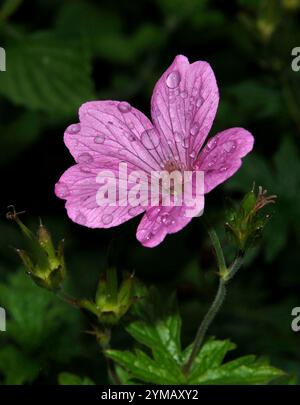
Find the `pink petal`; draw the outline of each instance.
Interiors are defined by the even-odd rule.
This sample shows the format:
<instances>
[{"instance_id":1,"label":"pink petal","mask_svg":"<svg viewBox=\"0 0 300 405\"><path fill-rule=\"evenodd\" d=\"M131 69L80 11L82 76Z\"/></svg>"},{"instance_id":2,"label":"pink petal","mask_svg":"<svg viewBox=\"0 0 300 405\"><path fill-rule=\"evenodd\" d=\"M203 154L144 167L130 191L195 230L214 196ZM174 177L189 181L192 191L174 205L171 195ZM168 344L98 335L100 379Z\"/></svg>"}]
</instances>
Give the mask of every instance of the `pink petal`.
<instances>
[{"instance_id":1,"label":"pink petal","mask_svg":"<svg viewBox=\"0 0 300 405\"><path fill-rule=\"evenodd\" d=\"M80 123L69 126L65 132L64 139L66 145L78 163L96 163L104 157L110 157L132 163L138 169L149 172L151 170L160 168L161 161L163 160L159 135L148 118L138 110L132 107L127 102L111 101L93 101L85 103L81 106L79 111Z\"/></svg>"},{"instance_id":2,"label":"pink petal","mask_svg":"<svg viewBox=\"0 0 300 405\"><path fill-rule=\"evenodd\" d=\"M233 175L240 167L242 163L241 158L248 154L253 149L254 139L250 132L242 128L230 128L219 133L208 141L206 145L200 153L195 166L198 170L204 171L205 194L207 193Z\"/></svg>"},{"instance_id":3,"label":"pink petal","mask_svg":"<svg viewBox=\"0 0 300 405\"><path fill-rule=\"evenodd\" d=\"M55 192L58 197L66 200L66 207L69 217L76 223L92 228L107 228L116 226L136 216L145 211L146 207L142 206L133 207L127 203L126 206L118 206L121 200L117 193L117 206L111 206L107 204L104 206L99 206L96 197L99 189L101 185L97 181L97 176L101 170L110 170L116 178L119 179L119 160L111 158L103 158L101 163L80 163L69 168L61 177L55 188ZM136 167L128 165L128 176Z\"/></svg>"},{"instance_id":4,"label":"pink petal","mask_svg":"<svg viewBox=\"0 0 300 405\"><path fill-rule=\"evenodd\" d=\"M215 77L210 65L206 62L199 61L191 64L185 56L177 55L172 64L163 74L155 86L151 102L151 113L154 124L161 136L163 147L167 154L173 156L176 161L176 156L189 167L191 162L195 159L211 128L216 112L219 100L219 95Z\"/></svg>"},{"instance_id":5,"label":"pink petal","mask_svg":"<svg viewBox=\"0 0 300 405\"><path fill-rule=\"evenodd\" d=\"M167 234L175 233L179 231L187 225L191 220L193 218L186 215L186 206L177 206L175 207L152 207L147 210L142 219L138 227L136 236L143 246L148 247L155 247L163 241ZM197 200L197 208L199 213L204 210L204 197Z\"/></svg>"}]
</instances>

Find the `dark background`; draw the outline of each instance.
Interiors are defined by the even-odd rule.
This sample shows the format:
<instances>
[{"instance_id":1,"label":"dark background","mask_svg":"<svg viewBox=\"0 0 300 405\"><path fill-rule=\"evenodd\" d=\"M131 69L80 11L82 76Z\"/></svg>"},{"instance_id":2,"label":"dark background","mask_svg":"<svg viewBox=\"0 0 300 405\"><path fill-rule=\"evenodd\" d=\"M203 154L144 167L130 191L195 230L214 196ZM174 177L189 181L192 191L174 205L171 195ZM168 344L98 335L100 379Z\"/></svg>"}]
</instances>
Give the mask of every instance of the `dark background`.
<instances>
[{"instance_id":1,"label":"dark background","mask_svg":"<svg viewBox=\"0 0 300 405\"><path fill-rule=\"evenodd\" d=\"M106 269L108 246L113 242L113 259L120 270L135 271L136 276L148 285L157 284L165 295L176 289L183 321L183 343L189 343L216 290L215 262L206 232L200 221L196 219L180 233L170 236L156 249L145 249L134 237L140 217L111 230L91 230L75 224L68 219L62 201L54 196L54 185L59 177L74 161L63 143L63 131L70 123L77 122L77 111L81 103L90 99L108 99L126 100L149 116L152 87L177 54L185 54L191 61L206 60L211 64L217 77L221 96L220 105L212 133L233 126L243 126L253 133L256 141L254 151L245 160L240 172L207 196L205 216L223 233L225 196L237 199L251 189L253 181L278 195L278 202L273 209L273 216L265 231L262 243L248 253L245 265L231 285L226 303L210 331L219 338L230 338L238 345L235 354L256 354L270 357L272 364L300 376L300 333L291 332L291 309L300 305L299 289L300 277L299 243L300 235L300 173L299 150L300 124L300 73L291 70L291 49L300 45L299 24L300 0L259 0L213 1L204 0L110 1L43 0L23 1L14 0L0 2L0 45L6 49L8 71L0 73L0 143L1 187L0 260L0 305L7 309L8 331L0 334L0 380L3 384L56 383L58 374L63 370L90 376L99 383L107 382L105 363L93 337L83 333L90 327L75 309L69 308L48 292L39 289L24 275L24 271L12 248L22 246L22 239L16 225L5 219L8 204L14 204L18 210L27 210L22 219L26 224L35 227L40 216L53 234L56 241L65 237L68 273L67 290L77 297L92 297L99 274ZM130 342L120 327L115 330L113 340L117 347L129 346ZM230 250L229 244L224 237L224 246Z\"/></svg>"}]
</instances>

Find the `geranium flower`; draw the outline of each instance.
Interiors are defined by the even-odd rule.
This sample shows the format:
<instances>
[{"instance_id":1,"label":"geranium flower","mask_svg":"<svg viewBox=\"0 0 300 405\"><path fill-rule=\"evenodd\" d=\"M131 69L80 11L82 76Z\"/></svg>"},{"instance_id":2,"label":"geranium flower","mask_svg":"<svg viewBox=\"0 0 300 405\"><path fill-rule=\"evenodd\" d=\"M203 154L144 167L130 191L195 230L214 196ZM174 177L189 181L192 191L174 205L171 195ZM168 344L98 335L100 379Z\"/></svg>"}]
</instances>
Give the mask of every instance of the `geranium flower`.
<instances>
[{"instance_id":1,"label":"geranium flower","mask_svg":"<svg viewBox=\"0 0 300 405\"><path fill-rule=\"evenodd\" d=\"M67 214L74 222L92 228L107 228L116 226L146 211L137 229L137 238L145 247L153 247L161 243L167 234L175 233L187 225L191 218L185 214L187 206L141 206L133 207L129 204L116 206L98 206L96 199L98 189L97 176L100 170L110 170L118 178L119 162L126 162L130 173L136 170L141 170L148 174L152 171L199 170L204 171L204 194L209 192L234 174L241 167L241 159L253 149L254 137L244 128L231 128L221 132L212 138L203 146L214 120L219 100L219 93L215 77L211 67L207 62L200 61L190 64L186 56L178 55L170 66L163 74L155 86L151 101L151 112L152 122L142 113L125 101L92 101L84 103L79 110L80 123L70 125L65 131L64 141L77 163L68 169L61 177L55 188L56 196L66 200ZM197 200L197 211L204 210L204 197Z\"/></svg>"}]
</instances>

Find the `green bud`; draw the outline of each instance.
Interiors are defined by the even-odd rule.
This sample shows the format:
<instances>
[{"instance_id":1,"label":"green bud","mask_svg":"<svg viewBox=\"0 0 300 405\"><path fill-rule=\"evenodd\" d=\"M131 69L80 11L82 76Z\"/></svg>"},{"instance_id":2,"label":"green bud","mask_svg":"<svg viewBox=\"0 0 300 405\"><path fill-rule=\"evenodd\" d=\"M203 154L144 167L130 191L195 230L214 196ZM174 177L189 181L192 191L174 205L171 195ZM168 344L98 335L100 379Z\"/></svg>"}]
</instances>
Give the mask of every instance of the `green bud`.
<instances>
[{"instance_id":1,"label":"green bud","mask_svg":"<svg viewBox=\"0 0 300 405\"><path fill-rule=\"evenodd\" d=\"M226 230L231 239L240 251L244 252L248 248L254 246L261 239L263 230L270 217L270 214L261 212L261 209L267 205L275 202L276 195L268 196L266 191L259 187L256 193L254 187L250 192L246 194L239 205L228 209L226 213Z\"/></svg>"},{"instance_id":2,"label":"green bud","mask_svg":"<svg viewBox=\"0 0 300 405\"><path fill-rule=\"evenodd\" d=\"M87 300L81 300L79 305L83 308L96 315L100 323L107 326L111 326L118 323L121 318L125 315L135 300L133 289L134 285L134 278L132 275L126 276L119 286L118 284L116 270L115 268L109 268L107 271L105 276L100 279L96 293L95 301Z\"/></svg>"},{"instance_id":3,"label":"green bud","mask_svg":"<svg viewBox=\"0 0 300 405\"><path fill-rule=\"evenodd\" d=\"M27 273L38 286L51 290L56 290L60 288L65 278L65 272L66 274L63 250L63 241L60 242L57 249L55 249L52 240L50 233L41 222L36 235L20 221L18 214L12 206L11 211L7 214L7 218L13 220L17 223L21 230L27 243L28 249L16 249L27 271Z\"/></svg>"}]
</instances>

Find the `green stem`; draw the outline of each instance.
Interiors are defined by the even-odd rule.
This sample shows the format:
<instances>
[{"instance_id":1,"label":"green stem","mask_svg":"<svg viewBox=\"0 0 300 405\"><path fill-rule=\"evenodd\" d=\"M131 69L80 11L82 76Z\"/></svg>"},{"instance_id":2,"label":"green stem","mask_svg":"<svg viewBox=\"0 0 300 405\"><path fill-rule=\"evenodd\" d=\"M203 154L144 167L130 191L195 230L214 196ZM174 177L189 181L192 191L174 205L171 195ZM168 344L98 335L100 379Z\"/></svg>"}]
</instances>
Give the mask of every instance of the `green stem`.
<instances>
[{"instance_id":1,"label":"green stem","mask_svg":"<svg viewBox=\"0 0 300 405\"><path fill-rule=\"evenodd\" d=\"M214 319L223 303L226 295L226 289L225 282L222 277L220 277L218 290L214 300L212 304L200 325L197 332L191 354L184 368L184 373L188 374L195 359L200 350L207 331L210 325Z\"/></svg>"},{"instance_id":2,"label":"green stem","mask_svg":"<svg viewBox=\"0 0 300 405\"><path fill-rule=\"evenodd\" d=\"M215 298L208 311L201 323L197 331L192 350L187 362L183 368L186 375L189 373L193 363L199 352L203 343L207 330L215 318L223 303L226 295L226 285L234 276L242 264L242 257L239 253L231 265L227 268L223 252L220 241L214 229L210 228L208 232L216 254L219 272L219 286Z\"/></svg>"}]
</instances>

